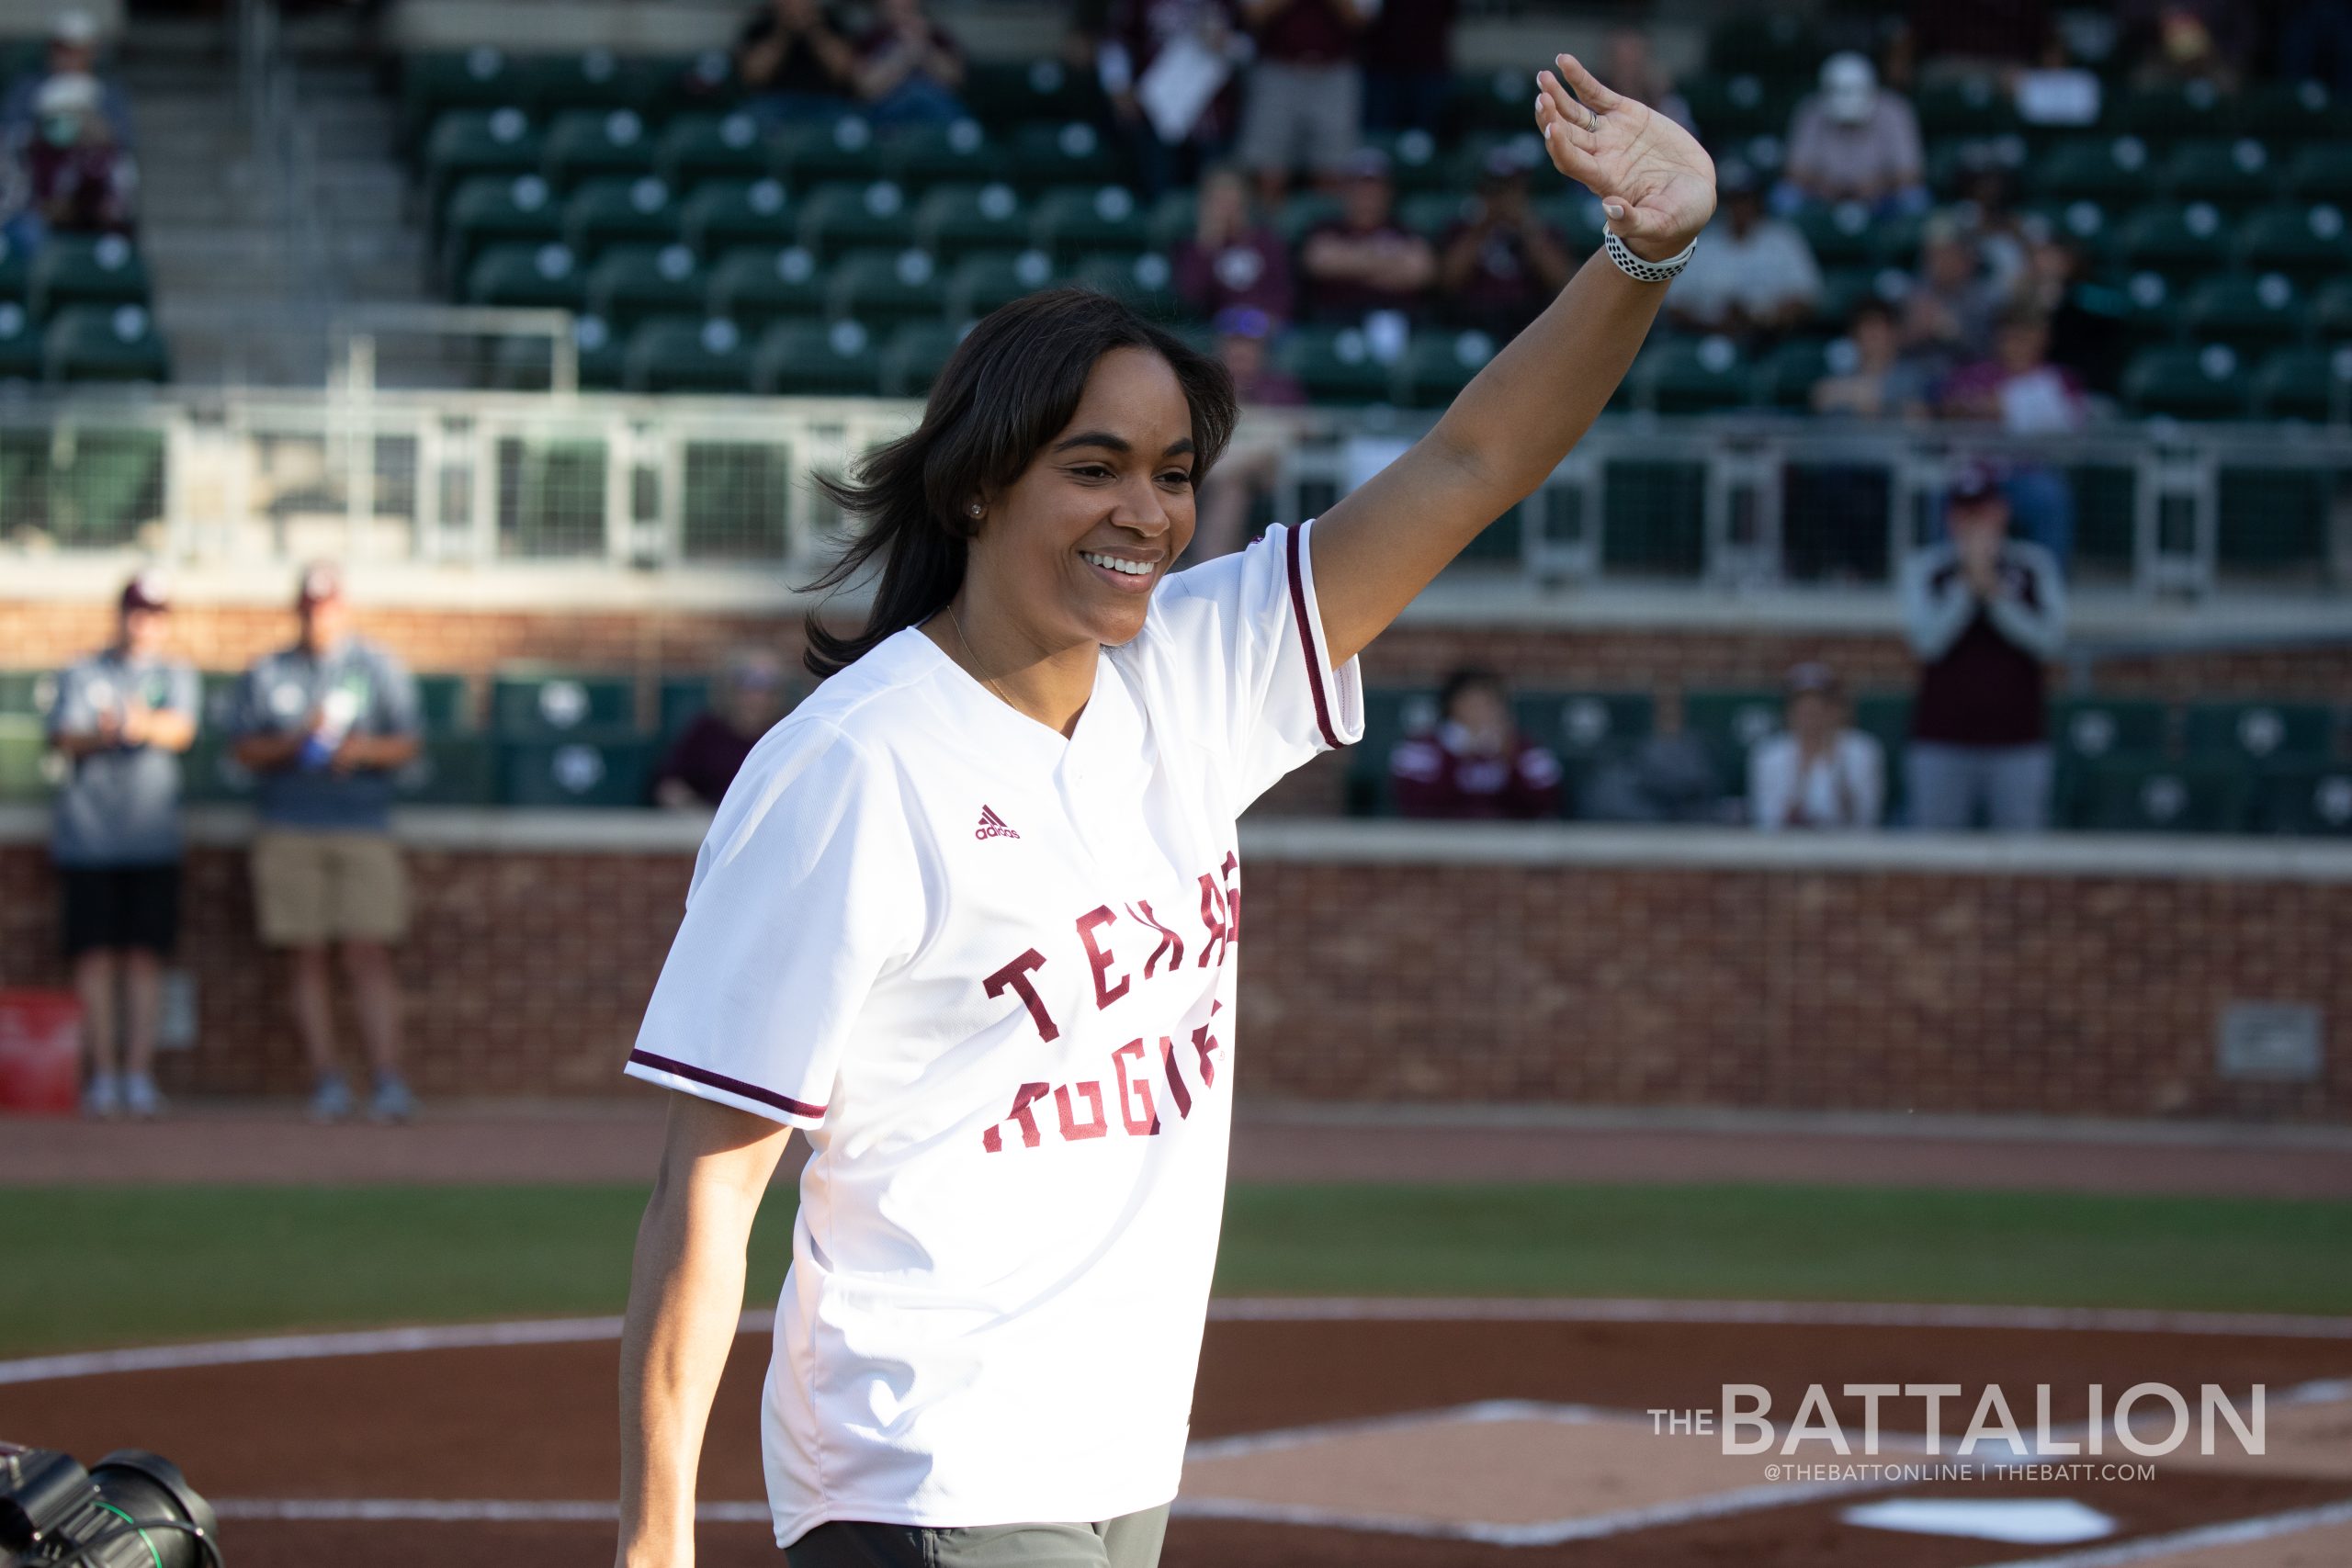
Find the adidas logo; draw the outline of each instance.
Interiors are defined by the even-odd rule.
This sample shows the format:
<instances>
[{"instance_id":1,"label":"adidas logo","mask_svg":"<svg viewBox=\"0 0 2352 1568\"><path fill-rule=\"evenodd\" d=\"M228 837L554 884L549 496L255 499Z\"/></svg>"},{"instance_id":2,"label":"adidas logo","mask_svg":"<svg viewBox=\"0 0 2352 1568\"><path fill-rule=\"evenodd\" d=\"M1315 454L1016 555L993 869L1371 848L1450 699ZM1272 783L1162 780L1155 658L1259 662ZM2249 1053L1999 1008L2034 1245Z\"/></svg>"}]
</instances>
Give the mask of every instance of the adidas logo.
<instances>
[{"instance_id":1,"label":"adidas logo","mask_svg":"<svg viewBox=\"0 0 2352 1568\"><path fill-rule=\"evenodd\" d=\"M1008 825L992 808L983 805L974 837L978 840L996 837L1020 838L1018 832Z\"/></svg>"}]
</instances>

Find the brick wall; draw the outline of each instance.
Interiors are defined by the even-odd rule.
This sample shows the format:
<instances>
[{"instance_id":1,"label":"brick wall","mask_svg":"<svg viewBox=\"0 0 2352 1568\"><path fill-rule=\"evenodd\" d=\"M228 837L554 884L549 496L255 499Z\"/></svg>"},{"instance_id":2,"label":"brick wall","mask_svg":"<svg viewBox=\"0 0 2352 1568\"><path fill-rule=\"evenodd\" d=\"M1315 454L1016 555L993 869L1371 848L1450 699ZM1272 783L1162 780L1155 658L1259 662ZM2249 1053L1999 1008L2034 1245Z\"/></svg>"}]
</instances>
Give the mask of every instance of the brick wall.
<instances>
[{"instance_id":1,"label":"brick wall","mask_svg":"<svg viewBox=\"0 0 2352 1568\"><path fill-rule=\"evenodd\" d=\"M2223 1081L2213 1069L2218 1010L2236 999L2314 1003L2337 1029L2352 1013L2352 878L2024 873L1871 864L1835 870L1662 863L1485 864L1382 863L1333 852L1299 857L1250 851L1240 1029L1244 1093L1317 1100L1526 1101L2352 1122L2352 1054L2336 1039L2324 1083L2267 1086ZM410 994L413 1072L424 1094L608 1094L677 919L690 853L439 849L413 850L416 928L399 962ZM191 852L184 961L199 975L202 1047L164 1059L168 1089L236 1094L298 1092L304 1079L271 958L255 948L241 852L215 845ZM0 843L0 985L58 984L52 879L37 843Z\"/></svg>"}]
</instances>

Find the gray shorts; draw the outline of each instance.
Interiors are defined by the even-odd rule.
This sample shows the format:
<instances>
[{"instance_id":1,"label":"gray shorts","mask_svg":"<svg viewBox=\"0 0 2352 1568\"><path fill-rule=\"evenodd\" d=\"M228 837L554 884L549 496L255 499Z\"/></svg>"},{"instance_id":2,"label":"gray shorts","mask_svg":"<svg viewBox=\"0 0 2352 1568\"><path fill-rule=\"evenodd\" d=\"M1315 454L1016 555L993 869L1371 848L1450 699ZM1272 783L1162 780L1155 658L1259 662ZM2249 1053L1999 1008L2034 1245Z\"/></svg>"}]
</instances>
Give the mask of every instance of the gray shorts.
<instances>
[{"instance_id":1,"label":"gray shorts","mask_svg":"<svg viewBox=\"0 0 2352 1568\"><path fill-rule=\"evenodd\" d=\"M1168 1504L1093 1524L1026 1524L953 1529L839 1521L819 1525L785 1550L788 1568L1158 1568L1170 1509Z\"/></svg>"},{"instance_id":2,"label":"gray shorts","mask_svg":"<svg viewBox=\"0 0 2352 1568\"><path fill-rule=\"evenodd\" d=\"M1261 61L1252 67L1247 83L1243 117L1235 152L1236 161L1250 169L1292 171L1303 167L1324 175L1337 173L1359 146L1363 74L1351 62L1305 67Z\"/></svg>"}]
</instances>

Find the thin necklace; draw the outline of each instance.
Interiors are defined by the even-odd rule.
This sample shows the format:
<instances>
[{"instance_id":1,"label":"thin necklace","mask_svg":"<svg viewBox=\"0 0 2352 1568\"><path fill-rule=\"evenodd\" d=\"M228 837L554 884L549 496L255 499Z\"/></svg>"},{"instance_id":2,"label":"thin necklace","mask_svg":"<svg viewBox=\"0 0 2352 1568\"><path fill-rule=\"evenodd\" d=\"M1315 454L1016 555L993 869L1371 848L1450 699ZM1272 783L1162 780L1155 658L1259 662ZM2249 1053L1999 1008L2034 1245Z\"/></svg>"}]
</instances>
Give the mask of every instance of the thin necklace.
<instances>
[{"instance_id":1,"label":"thin necklace","mask_svg":"<svg viewBox=\"0 0 2352 1568\"><path fill-rule=\"evenodd\" d=\"M947 608L959 641L970 663L973 673L1009 706L1019 708L995 681L980 671L977 658L960 624L960 617L952 600Z\"/></svg>"}]
</instances>

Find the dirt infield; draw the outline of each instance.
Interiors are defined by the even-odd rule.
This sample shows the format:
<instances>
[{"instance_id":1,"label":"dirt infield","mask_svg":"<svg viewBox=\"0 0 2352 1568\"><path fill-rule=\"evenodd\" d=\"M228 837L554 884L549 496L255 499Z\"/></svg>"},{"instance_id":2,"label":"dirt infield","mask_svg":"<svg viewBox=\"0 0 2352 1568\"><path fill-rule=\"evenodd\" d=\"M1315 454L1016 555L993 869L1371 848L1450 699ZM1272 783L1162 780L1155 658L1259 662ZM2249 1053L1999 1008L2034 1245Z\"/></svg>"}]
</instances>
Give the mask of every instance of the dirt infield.
<instances>
[{"instance_id":1,"label":"dirt infield","mask_svg":"<svg viewBox=\"0 0 2352 1568\"><path fill-rule=\"evenodd\" d=\"M1594 1303L1412 1304L1219 1303L1204 1353L1185 1490L1166 1554L1168 1568L1976 1568L1997 1563L2223 1568L2316 1568L2352 1560L2352 1322L2061 1318L1887 1308L1858 1309L1679 1308L1669 1322ZM151 1363L231 1355L291 1357L51 1376L0 1362L0 1431L88 1456L132 1444L171 1454L221 1507L231 1568L579 1563L605 1556L616 1465L610 1324L557 1325L537 1343L395 1349L384 1335L223 1352L163 1351ZM1783 1423L1815 1383L1858 1450L1863 1412L1845 1383L1960 1383L1966 1393L1945 1409L1946 1445L1957 1438L1984 1386L1998 1383L2030 1437L2036 1384L2048 1383L2053 1428L2082 1420L2091 1383L2106 1397L2146 1382L2222 1387L2245 1410L2252 1384L2265 1385L2268 1452L2211 1461L2107 1455L2155 1467L2153 1477L1983 1478L1911 1479L1773 1480L1772 1455L1724 1456L1715 1439L1654 1434L1651 1409L1717 1409L1725 1383L1761 1384ZM778 1563L761 1509L755 1416L765 1337L746 1335L720 1390L704 1474L706 1562ZM1872 1527L1844 1517L1855 1506L1931 1497L1973 1506L2037 1498L2098 1522L2070 1545ZM1888 1405L1881 1459L1925 1465L1911 1403ZM1795 1457L1818 1463L1837 1457L1817 1440Z\"/></svg>"}]
</instances>

